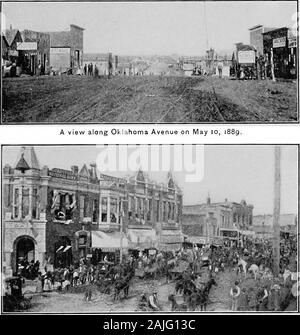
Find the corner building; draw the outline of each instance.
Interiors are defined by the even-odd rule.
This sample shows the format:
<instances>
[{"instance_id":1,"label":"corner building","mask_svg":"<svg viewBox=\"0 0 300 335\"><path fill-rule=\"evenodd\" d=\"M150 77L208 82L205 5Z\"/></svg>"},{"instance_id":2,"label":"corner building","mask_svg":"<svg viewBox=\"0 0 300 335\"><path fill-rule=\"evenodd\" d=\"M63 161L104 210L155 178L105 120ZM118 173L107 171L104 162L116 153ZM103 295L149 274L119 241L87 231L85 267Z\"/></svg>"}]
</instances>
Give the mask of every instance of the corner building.
<instances>
[{"instance_id":1,"label":"corner building","mask_svg":"<svg viewBox=\"0 0 300 335\"><path fill-rule=\"evenodd\" d=\"M55 267L67 266L82 259L88 259L98 261L104 253L114 254L114 257L119 257L121 247L123 254L153 249L166 251L179 250L183 240L181 230L182 206L182 192L169 173L167 184L158 184L152 181L141 171L126 179L97 173L97 168L95 164L91 164L88 168L85 164L80 170L78 166L73 166L68 170L57 168L41 167L33 147L23 147L16 158L16 166L3 166L3 197L2 210L3 233L2 256L4 272L9 275L16 273L19 259L38 260L42 269L46 264L51 264Z\"/></svg>"}]
</instances>

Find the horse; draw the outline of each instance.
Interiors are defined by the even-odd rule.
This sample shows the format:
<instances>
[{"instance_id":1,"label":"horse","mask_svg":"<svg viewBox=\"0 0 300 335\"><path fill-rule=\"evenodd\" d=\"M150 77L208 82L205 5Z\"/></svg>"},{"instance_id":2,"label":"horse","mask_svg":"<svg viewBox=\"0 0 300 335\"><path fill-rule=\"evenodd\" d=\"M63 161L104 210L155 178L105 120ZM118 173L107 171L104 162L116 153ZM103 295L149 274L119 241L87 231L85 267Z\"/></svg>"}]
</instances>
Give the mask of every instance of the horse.
<instances>
[{"instance_id":1,"label":"horse","mask_svg":"<svg viewBox=\"0 0 300 335\"><path fill-rule=\"evenodd\" d=\"M258 273L259 275L259 268L256 264L252 264L248 269L249 274L250 273L252 272L254 276L255 281L257 278Z\"/></svg>"},{"instance_id":2,"label":"horse","mask_svg":"<svg viewBox=\"0 0 300 335\"><path fill-rule=\"evenodd\" d=\"M207 306L209 299L209 295L212 285L217 286L217 284L214 278L212 278L208 280L203 289L199 289L195 288L193 292L189 295L188 299L188 303L189 309L194 310L195 310L197 306L200 306L201 310L202 311L206 311Z\"/></svg>"},{"instance_id":3,"label":"horse","mask_svg":"<svg viewBox=\"0 0 300 335\"><path fill-rule=\"evenodd\" d=\"M117 279L114 285L114 300L115 300L120 297L120 294L123 290L124 294L124 298L126 298L128 297L130 282L134 275L134 272L131 270L125 277Z\"/></svg>"}]
</instances>

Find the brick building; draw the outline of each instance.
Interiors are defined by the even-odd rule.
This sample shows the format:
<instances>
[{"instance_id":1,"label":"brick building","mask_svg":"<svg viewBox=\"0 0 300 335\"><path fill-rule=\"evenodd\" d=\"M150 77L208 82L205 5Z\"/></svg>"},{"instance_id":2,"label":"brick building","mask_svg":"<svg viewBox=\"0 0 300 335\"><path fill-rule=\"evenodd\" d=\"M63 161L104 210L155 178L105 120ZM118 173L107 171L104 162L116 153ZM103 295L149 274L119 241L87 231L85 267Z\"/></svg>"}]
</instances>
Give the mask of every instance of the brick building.
<instances>
[{"instance_id":1,"label":"brick building","mask_svg":"<svg viewBox=\"0 0 300 335\"><path fill-rule=\"evenodd\" d=\"M255 236L259 238L267 239L271 239L273 236L273 223L274 219L273 215L257 215L253 217L253 231L255 232ZM280 214L279 219L280 229L281 235L286 234L297 235L297 227L298 223L297 216L293 214Z\"/></svg>"},{"instance_id":2,"label":"brick building","mask_svg":"<svg viewBox=\"0 0 300 335\"><path fill-rule=\"evenodd\" d=\"M130 250L141 250L155 248L162 250L180 250L182 240L181 227L182 205L182 194L170 174L166 185L153 183L141 170L134 176L124 179L97 173L97 168L95 164L91 164L89 169L85 164L81 169L73 165L69 171L58 168L49 169L46 165L41 168L33 147L21 148L14 167L6 165L3 170L3 225L4 229L3 240L3 256L4 272L10 274L16 271L18 261L22 257L32 260L39 260L42 267L48 261L56 267L60 265L68 265L82 258L94 257L98 259L100 254L104 252L119 254L122 242L122 248L125 253Z\"/></svg>"},{"instance_id":3,"label":"brick building","mask_svg":"<svg viewBox=\"0 0 300 335\"><path fill-rule=\"evenodd\" d=\"M69 31L49 32L50 38L50 65L53 71L62 72L69 70L75 74L78 68L82 68L83 64L83 33L84 29L71 23Z\"/></svg>"},{"instance_id":4,"label":"brick building","mask_svg":"<svg viewBox=\"0 0 300 335\"><path fill-rule=\"evenodd\" d=\"M209 196L206 203L195 205L188 205L183 207L182 226L182 230L184 234L188 235L188 239L193 236L191 240L195 240L195 235L201 241L205 241L205 243L211 243L215 238L219 239L226 238L237 241L239 239L239 235L251 228L253 215L253 206L247 204L245 200L242 200L241 203L230 202L226 199L224 202L212 203Z\"/></svg>"}]
</instances>

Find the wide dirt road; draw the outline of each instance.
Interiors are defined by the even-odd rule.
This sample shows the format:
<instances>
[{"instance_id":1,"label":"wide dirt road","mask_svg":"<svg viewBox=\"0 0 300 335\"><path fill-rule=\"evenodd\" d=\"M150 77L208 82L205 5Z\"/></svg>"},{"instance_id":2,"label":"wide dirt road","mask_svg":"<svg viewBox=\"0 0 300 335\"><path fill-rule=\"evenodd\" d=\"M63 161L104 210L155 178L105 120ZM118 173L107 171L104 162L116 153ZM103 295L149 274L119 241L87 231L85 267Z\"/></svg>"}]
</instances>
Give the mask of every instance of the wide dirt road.
<instances>
[{"instance_id":1,"label":"wide dirt road","mask_svg":"<svg viewBox=\"0 0 300 335\"><path fill-rule=\"evenodd\" d=\"M2 118L4 123L27 122L44 122L48 123L73 122L106 123L134 122L155 123L165 122L169 123L186 122L280 122L297 120L297 86L295 82L247 81L240 81L207 77L203 78L195 77L159 77L161 76L98 78L74 76L66 76L54 77L42 76L40 77L10 78L3 78L3 109Z\"/></svg>"}]
</instances>

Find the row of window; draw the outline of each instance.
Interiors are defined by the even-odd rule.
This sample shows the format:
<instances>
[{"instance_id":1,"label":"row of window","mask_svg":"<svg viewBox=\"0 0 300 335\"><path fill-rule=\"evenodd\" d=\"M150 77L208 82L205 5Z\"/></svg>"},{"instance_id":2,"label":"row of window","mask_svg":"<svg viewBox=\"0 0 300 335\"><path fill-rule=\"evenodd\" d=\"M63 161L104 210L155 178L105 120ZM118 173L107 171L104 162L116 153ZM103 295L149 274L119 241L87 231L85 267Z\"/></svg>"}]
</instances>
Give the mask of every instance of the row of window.
<instances>
[{"instance_id":1,"label":"row of window","mask_svg":"<svg viewBox=\"0 0 300 335\"><path fill-rule=\"evenodd\" d=\"M31 193L29 188L23 187L21 188L16 188L14 191L13 208L14 206L13 213L14 218L24 218L29 215L30 216L34 219L38 218L39 197L38 194L37 188L35 188L31 189Z\"/></svg>"},{"instance_id":2,"label":"row of window","mask_svg":"<svg viewBox=\"0 0 300 335\"><path fill-rule=\"evenodd\" d=\"M52 194L51 212L54 216L55 220L62 221L72 220L74 217L74 209L79 206L79 215L81 220L92 215L92 222L99 222L99 199L93 199L90 203L86 195L79 195L79 205L76 204L76 198L74 193L63 192L55 190ZM161 219L166 222L171 221L179 222L179 203L176 209L174 202L162 201L162 219L159 215L159 200L147 199L140 197L129 196L128 201L128 220L134 220L138 223L143 223L146 221L160 221ZM40 201L37 188L30 189L23 187L14 189L14 218L25 217L29 215L34 219L38 219L38 210ZM123 214L122 201L115 197L101 197L101 222L119 223ZM89 206L92 205L91 212Z\"/></svg>"}]
</instances>

